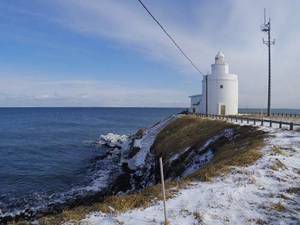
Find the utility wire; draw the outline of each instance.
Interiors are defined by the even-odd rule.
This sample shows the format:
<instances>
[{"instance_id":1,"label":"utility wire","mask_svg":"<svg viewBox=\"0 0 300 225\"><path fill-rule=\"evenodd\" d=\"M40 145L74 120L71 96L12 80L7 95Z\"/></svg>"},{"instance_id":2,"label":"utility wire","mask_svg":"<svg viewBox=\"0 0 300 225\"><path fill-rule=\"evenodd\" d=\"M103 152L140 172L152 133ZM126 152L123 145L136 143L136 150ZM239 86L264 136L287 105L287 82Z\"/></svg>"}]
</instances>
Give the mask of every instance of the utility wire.
<instances>
[{"instance_id":1,"label":"utility wire","mask_svg":"<svg viewBox=\"0 0 300 225\"><path fill-rule=\"evenodd\" d=\"M204 75L200 70L195 64L190 57L187 56L187 55L179 45L166 30L162 24L158 21L148 9L145 5L141 0L138 0L138 1L151 17L158 25L167 36L172 42L176 47L182 54L190 63L194 68L195 69L202 75Z\"/></svg>"}]
</instances>

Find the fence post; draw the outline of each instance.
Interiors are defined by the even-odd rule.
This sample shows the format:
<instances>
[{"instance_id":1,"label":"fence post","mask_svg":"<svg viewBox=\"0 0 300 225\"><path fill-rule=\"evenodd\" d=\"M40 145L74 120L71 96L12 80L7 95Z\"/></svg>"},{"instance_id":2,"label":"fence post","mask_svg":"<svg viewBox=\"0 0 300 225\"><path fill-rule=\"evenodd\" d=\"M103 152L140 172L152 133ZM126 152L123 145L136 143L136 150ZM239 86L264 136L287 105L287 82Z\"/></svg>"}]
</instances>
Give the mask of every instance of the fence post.
<instances>
[{"instance_id":1,"label":"fence post","mask_svg":"<svg viewBox=\"0 0 300 225\"><path fill-rule=\"evenodd\" d=\"M166 198L165 191L164 178L163 165L162 161L162 157L159 158L160 165L161 181L162 185L163 199L164 214L164 218L165 222L164 224L166 225L168 224L166 210Z\"/></svg>"},{"instance_id":2,"label":"fence post","mask_svg":"<svg viewBox=\"0 0 300 225\"><path fill-rule=\"evenodd\" d=\"M282 121L280 121L279 124L279 128L282 128Z\"/></svg>"},{"instance_id":3,"label":"fence post","mask_svg":"<svg viewBox=\"0 0 300 225\"><path fill-rule=\"evenodd\" d=\"M256 125L256 119L253 119L254 125Z\"/></svg>"},{"instance_id":4,"label":"fence post","mask_svg":"<svg viewBox=\"0 0 300 225\"><path fill-rule=\"evenodd\" d=\"M247 124L249 124L249 119L247 117Z\"/></svg>"},{"instance_id":5,"label":"fence post","mask_svg":"<svg viewBox=\"0 0 300 225\"><path fill-rule=\"evenodd\" d=\"M261 126L263 126L264 122L263 124L264 120L262 118L261 122Z\"/></svg>"},{"instance_id":6,"label":"fence post","mask_svg":"<svg viewBox=\"0 0 300 225\"><path fill-rule=\"evenodd\" d=\"M293 130L293 123L291 121L290 126L290 130Z\"/></svg>"},{"instance_id":7,"label":"fence post","mask_svg":"<svg viewBox=\"0 0 300 225\"><path fill-rule=\"evenodd\" d=\"M270 127L272 127L272 120L270 120Z\"/></svg>"}]
</instances>

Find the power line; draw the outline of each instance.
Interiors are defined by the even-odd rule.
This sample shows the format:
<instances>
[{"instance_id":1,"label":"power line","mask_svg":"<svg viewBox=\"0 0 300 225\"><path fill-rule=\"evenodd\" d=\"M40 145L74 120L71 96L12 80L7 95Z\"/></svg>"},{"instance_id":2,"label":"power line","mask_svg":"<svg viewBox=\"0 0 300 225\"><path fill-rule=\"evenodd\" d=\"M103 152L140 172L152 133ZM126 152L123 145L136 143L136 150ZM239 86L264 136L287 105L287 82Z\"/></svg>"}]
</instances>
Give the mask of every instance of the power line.
<instances>
[{"instance_id":1,"label":"power line","mask_svg":"<svg viewBox=\"0 0 300 225\"><path fill-rule=\"evenodd\" d=\"M162 24L158 21L148 9L145 5L141 0L138 0L138 1L151 17L158 25L167 36L172 42L175 46L182 54L190 63L194 68L195 69L202 75L204 74L200 71L200 70L195 64L190 57L187 56L187 55L179 45L166 30Z\"/></svg>"}]
</instances>

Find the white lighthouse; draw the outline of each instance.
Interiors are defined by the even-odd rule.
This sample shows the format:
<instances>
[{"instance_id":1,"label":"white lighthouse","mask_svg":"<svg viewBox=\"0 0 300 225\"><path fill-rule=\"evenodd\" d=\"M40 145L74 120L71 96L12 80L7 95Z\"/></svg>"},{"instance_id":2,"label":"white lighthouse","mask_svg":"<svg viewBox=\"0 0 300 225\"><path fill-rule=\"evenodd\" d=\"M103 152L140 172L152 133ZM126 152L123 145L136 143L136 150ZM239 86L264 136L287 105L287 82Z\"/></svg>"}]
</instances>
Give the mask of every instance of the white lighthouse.
<instances>
[{"instance_id":1,"label":"white lighthouse","mask_svg":"<svg viewBox=\"0 0 300 225\"><path fill-rule=\"evenodd\" d=\"M205 114L234 115L238 113L238 80L237 75L229 73L229 67L225 60L224 54L219 51L215 58L215 63L211 65L211 74L205 75L203 76L202 85L202 95L196 95L190 96L191 100L191 105L190 112L199 112ZM198 101L198 104L193 104Z\"/></svg>"},{"instance_id":2,"label":"white lighthouse","mask_svg":"<svg viewBox=\"0 0 300 225\"><path fill-rule=\"evenodd\" d=\"M238 80L237 75L229 73L229 67L225 60L224 54L220 50L215 57L215 64L211 64L211 74L203 76L202 87L202 97L200 105L200 113L216 114L227 115L233 115L238 113Z\"/></svg>"}]
</instances>

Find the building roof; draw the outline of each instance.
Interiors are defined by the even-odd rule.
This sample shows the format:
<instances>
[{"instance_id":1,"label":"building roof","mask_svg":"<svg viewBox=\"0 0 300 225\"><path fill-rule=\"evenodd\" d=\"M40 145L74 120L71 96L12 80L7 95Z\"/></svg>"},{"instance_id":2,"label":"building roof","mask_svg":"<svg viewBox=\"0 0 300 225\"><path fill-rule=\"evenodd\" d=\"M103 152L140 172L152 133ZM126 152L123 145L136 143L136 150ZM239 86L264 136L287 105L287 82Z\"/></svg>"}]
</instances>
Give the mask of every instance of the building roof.
<instances>
[{"instance_id":1,"label":"building roof","mask_svg":"<svg viewBox=\"0 0 300 225\"><path fill-rule=\"evenodd\" d=\"M197 94L195 95L189 96L190 98L197 97L201 97L203 95L199 94Z\"/></svg>"}]
</instances>

